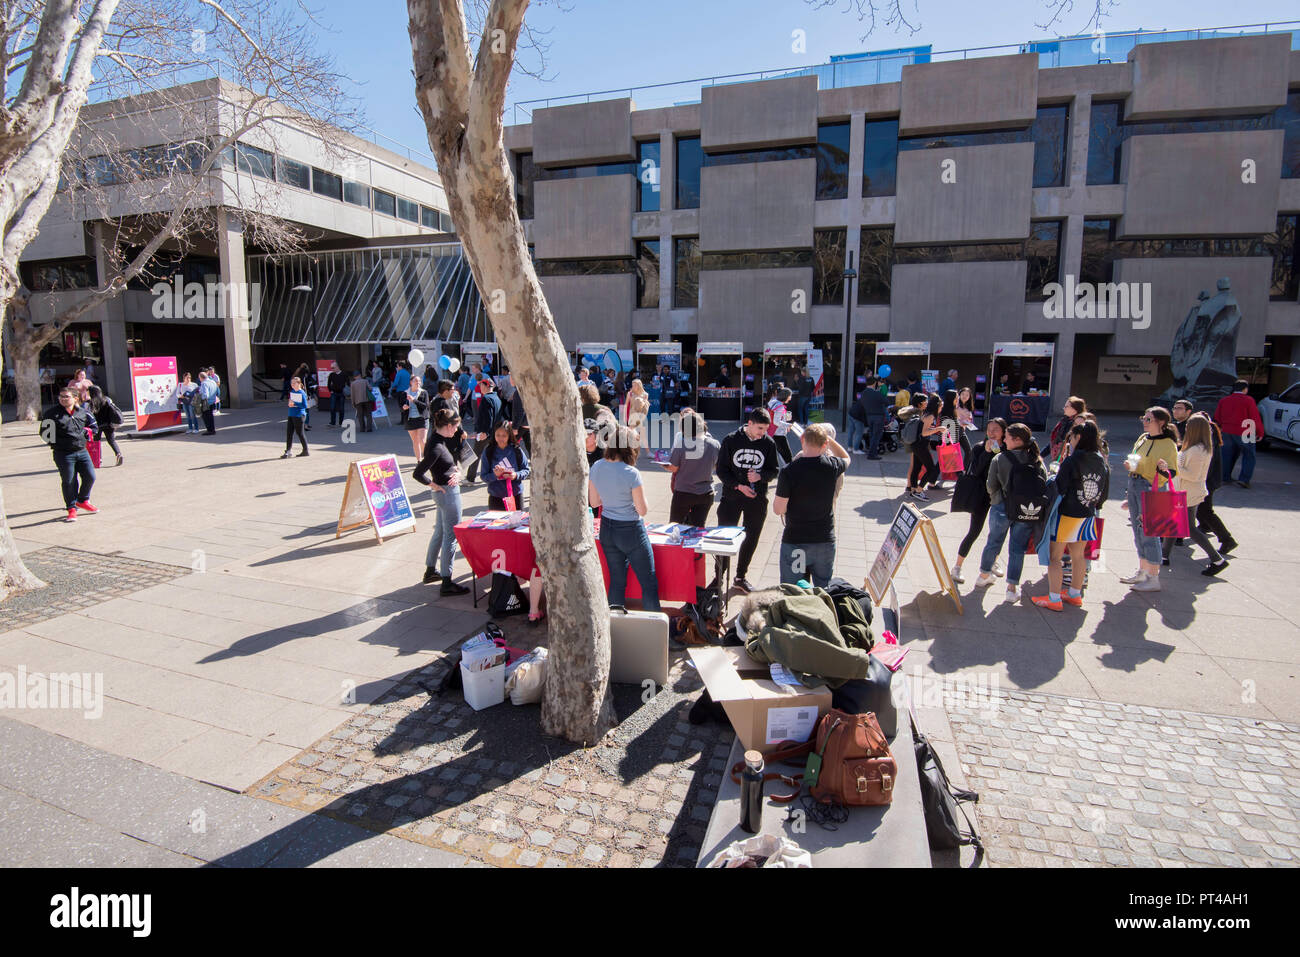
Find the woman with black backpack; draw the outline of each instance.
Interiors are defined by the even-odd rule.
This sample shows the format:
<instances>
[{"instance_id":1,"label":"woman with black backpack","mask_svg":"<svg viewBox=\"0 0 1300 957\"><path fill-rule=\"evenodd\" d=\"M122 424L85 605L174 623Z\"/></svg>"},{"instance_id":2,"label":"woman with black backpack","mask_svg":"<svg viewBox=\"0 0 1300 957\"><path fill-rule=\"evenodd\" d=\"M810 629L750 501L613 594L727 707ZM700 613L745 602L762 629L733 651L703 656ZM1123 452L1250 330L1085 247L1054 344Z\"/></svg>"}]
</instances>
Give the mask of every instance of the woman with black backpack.
<instances>
[{"instance_id":1,"label":"woman with black backpack","mask_svg":"<svg viewBox=\"0 0 1300 957\"><path fill-rule=\"evenodd\" d=\"M1063 555L1069 551L1071 569L1085 569L1086 543L1098 540L1096 524L1097 513L1109 494L1109 467L1101 452L1100 432L1093 422L1080 422L1068 429L1065 444L1070 450L1061 461L1056 478L1057 489L1061 500L1053 526L1049 529L1049 595L1032 597L1034 605L1058 612L1062 612L1065 604L1082 607L1082 581L1072 581L1068 594L1063 595Z\"/></svg>"},{"instance_id":2,"label":"woman with black backpack","mask_svg":"<svg viewBox=\"0 0 1300 957\"><path fill-rule=\"evenodd\" d=\"M910 444L912 459L907 488L912 497L920 501L930 501L923 489L928 484L933 485L940 479L940 473L931 445L931 440L947 431L940 418L943 403L937 395L925 396L922 392L914 400L915 412L905 428L904 440L915 434ZM919 429L913 421L919 417Z\"/></svg>"},{"instance_id":3,"label":"woman with black backpack","mask_svg":"<svg viewBox=\"0 0 1300 957\"><path fill-rule=\"evenodd\" d=\"M1001 451L1007 427L1005 419L998 417L987 422L985 440L972 448L967 463L966 471L958 481L952 501L953 510L959 510L959 504L970 513L969 528L958 549L958 555L951 572L953 582L960 584L964 581L962 574L963 563L984 528L991 505L991 501L986 485L990 466L995 456ZM996 563L992 569L995 576L1001 572ZM966 500L959 503L959 496L963 496Z\"/></svg>"},{"instance_id":4,"label":"woman with black backpack","mask_svg":"<svg viewBox=\"0 0 1300 957\"><path fill-rule=\"evenodd\" d=\"M99 428L99 433L95 438L100 441L106 442L116 455L116 466L122 466L125 459L114 437L116 428L124 424L124 416L112 400L97 386L91 385L88 392L90 409Z\"/></svg>"},{"instance_id":5,"label":"woman with black backpack","mask_svg":"<svg viewBox=\"0 0 1300 957\"><path fill-rule=\"evenodd\" d=\"M1047 511L1046 473L1038 447L1028 426L1022 423L1014 423L1006 429L1005 450L995 455L990 465L986 486L991 502L989 513L989 533L981 559L981 571L975 583L976 587L986 587L994 582L993 568L1005 542L1010 538L1007 568L1005 601L1019 601L1019 584L1027 546L1038 523L1029 517L1034 511L1045 520Z\"/></svg>"}]
</instances>

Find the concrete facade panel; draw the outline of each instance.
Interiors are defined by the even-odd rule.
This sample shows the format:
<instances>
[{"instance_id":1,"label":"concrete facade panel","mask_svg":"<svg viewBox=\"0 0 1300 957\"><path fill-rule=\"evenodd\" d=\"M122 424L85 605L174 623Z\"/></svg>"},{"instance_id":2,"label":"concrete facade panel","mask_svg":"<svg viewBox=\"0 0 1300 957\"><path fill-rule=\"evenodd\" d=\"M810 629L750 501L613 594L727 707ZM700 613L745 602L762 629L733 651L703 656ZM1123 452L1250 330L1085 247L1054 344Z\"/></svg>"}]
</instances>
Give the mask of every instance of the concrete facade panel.
<instances>
[{"instance_id":1,"label":"concrete facade panel","mask_svg":"<svg viewBox=\"0 0 1300 957\"><path fill-rule=\"evenodd\" d=\"M1132 69L1133 89L1126 104L1125 117L1132 120L1156 119L1185 114L1222 114L1263 112L1285 104L1291 40L1290 34L1220 38L1164 43L1146 43L1135 46L1127 55Z\"/></svg>"},{"instance_id":2,"label":"concrete facade panel","mask_svg":"<svg viewBox=\"0 0 1300 957\"><path fill-rule=\"evenodd\" d=\"M627 257L633 255L632 224L635 178L629 175L599 176L539 182L535 186L534 242L538 259L562 259L608 257Z\"/></svg>"},{"instance_id":3,"label":"concrete facade panel","mask_svg":"<svg viewBox=\"0 0 1300 957\"><path fill-rule=\"evenodd\" d=\"M811 268L735 270L706 270L701 272L698 327L707 330L709 338L721 341L743 341L747 351L760 351L764 342L801 340L811 332L810 320L812 276ZM802 291L805 311L796 313L796 291Z\"/></svg>"},{"instance_id":4,"label":"concrete facade panel","mask_svg":"<svg viewBox=\"0 0 1300 957\"><path fill-rule=\"evenodd\" d=\"M818 115L821 120L847 117L856 113L865 114L868 118L875 119L883 115L898 114L901 101L901 83L895 82L861 86L854 86L818 91Z\"/></svg>"},{"instance_id":5,"label":"concrete facade panel","mask_svg":"<svg viewBox=\"0 0 1300 957\"><path fill-rule=\"evenodd\" d=\"M1120 227L1124 236L1225 236L1258 234L1272 231L1276 223L1279 175L1284 133L1279 130L1131 136L1122 148L1122 178L1126 184L1126 205ZM1254 160L1254 182L1243 182L1245 160Z\"/></svg>"},{"instance_id":6,"label":"concrete facade panel","mask_svg":"<svg viewBox=\"0 0 1300 957\"><path fill-rule=\"evenodd\" d=\"M815 199L816 159L805 159L706 167L701 172L700 238L702 251L713 251L806 248L812 247Z\"/></svg>"},{"instance_id":7,"label":"concrete facade panel","mask_svg":"<svg viewBox=\"0 0 1300 957\"><path fill-rule=\"evenodd\" d=\"M902 68L900 112L900 136L931 132L1023 127L1035 120L1038 102L1038 54L1029 53L1004 56L907 65Z\"/></svg>"},{"instance_id":8,"label":"concrete facade panel","mask_svg":"<svg viewBox=\"0 0 1300 957\"><path fill-rule=\"evenodd\" d=\"M581 341L615 341L625 346L631 343L635 276L630 274L617 275L545 277L540 281L561 338L566 345L573 345Z\"/></svg>"},{"instance_id":9,"label":"concrete facade panel","mask_svg":"<svg viewBox=\"0 0 1300 957\"><path fill-rule=\"evenodd\" d=\"M896 265L892 273L891 337L940 342L945 352L990 352L993 341L1019 341L1024 323L1026 264L1022 261Z\"/></svg>"},{"instance_id":10,"label":"concrete facade panel","mask_svg":"<svg viewBox=\"0 0 1300 957\"><path fill-rule=\"evenodd\" d=\"M620 161L634 158L631 125L632 100L623 98L539 109L533 112L533 160L539 166L568 166Z\"/></svg>"},{"instance_id":11,"label":"concrete facade panel","mask_svg":"<svg viewBox=\"0 0 1300 957\"><path fill-rule=\"evenodd\" d=\"M1243 314L1237 342L1237 356L1263 356L1268 311L1272 261L1263 257L1239 258L1214 258L1138 259L1116 261L1114 272L1114 281L1126 283L1149 283L1150 325L1146 328L1134 328L1134 321L1116 320L1111 353L1117 355L1169 355L1177 329L1197 301L1197 294L1203 290L1215 295L1217 279L1227 277L1231 282L1231 289Z\"/></svg>"},{"instance_id":12,"label":"concrete facade panel","mask_svg":"<svg viewBox=\"0 0 1300 957\"><path fill-rule=\"evenodd\" d=\"M818 82L816 76L807 76L703 87L701 98L701 146L706 151L722 151L815 142L817 138Z\"/></svg>"},{"instance_id":13,"label":"concrete facade panel","mask_svg":"<svg viewBox=\"0 0 1300 957\"><path fill-rule=\"evenodd\" d=\"M900 244L1014 240L1028 236L1031 209L1034 148L1032 143L915 150L900 153L898 161L896 242ZM952 159L955 182L943 182L945 160Z\"/></svg>"}]
</instances>

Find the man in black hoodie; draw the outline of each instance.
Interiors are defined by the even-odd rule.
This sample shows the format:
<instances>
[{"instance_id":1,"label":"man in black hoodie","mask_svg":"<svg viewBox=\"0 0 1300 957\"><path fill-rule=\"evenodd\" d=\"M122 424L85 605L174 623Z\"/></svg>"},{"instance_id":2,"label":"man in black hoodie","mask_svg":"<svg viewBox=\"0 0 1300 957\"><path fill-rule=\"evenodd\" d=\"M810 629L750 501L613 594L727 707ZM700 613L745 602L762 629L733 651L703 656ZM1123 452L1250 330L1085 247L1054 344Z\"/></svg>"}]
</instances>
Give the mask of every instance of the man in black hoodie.
<instances>
[{"instance_id":1,"label":"man in black hoodie","mask_svg":"<svg viewBox=\"0 0 1300 957\"><path fill-rule=\"evenodd\" d=\"M757 407L749 411L745 425L723 438L718 456L716 474L724 486L717 513L720 526L742 525L746 538L739 549L735 585L747 594L753 589L746 575L764 525L768 508L767 485L778 473L778 454L775 442L767 433L771 418L766 408Z\"/></svg>"},{"instance_id":2,"label":"man in black hoodie","mask_svg":"<svg viewBox=\"0 0 1300 957\"><path fill-rule=\"evenodd\" d=\"M485 376L478 386L483 391L475 413L474 424L475 437L474 450L478 457L490 442L494 441L494 432L497 424L503 420L501 398L496 394L493 379ZM466 480L470 484L475 482L479 464L479 457L469 465Z\"/></svg>"},{"instance_id":3,"label":"man in black hoodie","mask_svg":"<svg viewBox=\"0 0 1300 957\"><path fill-rule=\"evenodd\" d=\"M87 433L98 434L99 428L88 406L78 406L78 396L72 389L65 388L58 394L58 404L43 411L39 436L51 447L54 461L60 473L68 523L77 521L79 509L89 514L95 513L99 510L88 501L96 475L87 447Z\"/></svg>"}]
</instances>

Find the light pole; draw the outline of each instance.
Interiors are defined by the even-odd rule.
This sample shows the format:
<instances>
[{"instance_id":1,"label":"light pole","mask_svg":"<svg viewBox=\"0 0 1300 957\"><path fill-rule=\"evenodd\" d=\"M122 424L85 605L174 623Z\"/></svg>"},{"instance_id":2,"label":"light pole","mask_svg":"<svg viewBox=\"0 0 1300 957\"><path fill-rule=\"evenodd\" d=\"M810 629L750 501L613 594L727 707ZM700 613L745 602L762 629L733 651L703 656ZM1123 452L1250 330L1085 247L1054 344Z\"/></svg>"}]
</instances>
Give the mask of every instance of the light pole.
<instances>
[{"instance_id":1,"label":"light pole","mask_svg":"<svg viewBox=\"0 0 1300 957\"><path fill-rule=\"evenodd\" d=\"M854 374L853 353L853 344L851 331L852 297L853 280L858 276L853 267L854 257L853 251L848 252L848 265L843 274L846 311L845 330L841 373L842 383L842 427L847 437L849 408L853 391Z\"/></svg>"},{"instance_id":2,"label":"light pole","mask_svg":"<svg viewBox=\"0 0 1300 957\"><path fill-rule=\"evenodd\" d=\"M310 301L311 305L310 322L312 345L312 361L309 371L309 375L318 379L317 360L318 347L316 325L316 312L312 286L307 284L302 284L292 287L292 291L305 293L312 297ZM319 399L320 383L317 381L316 390Z\"/></svg>"}]
</instances>

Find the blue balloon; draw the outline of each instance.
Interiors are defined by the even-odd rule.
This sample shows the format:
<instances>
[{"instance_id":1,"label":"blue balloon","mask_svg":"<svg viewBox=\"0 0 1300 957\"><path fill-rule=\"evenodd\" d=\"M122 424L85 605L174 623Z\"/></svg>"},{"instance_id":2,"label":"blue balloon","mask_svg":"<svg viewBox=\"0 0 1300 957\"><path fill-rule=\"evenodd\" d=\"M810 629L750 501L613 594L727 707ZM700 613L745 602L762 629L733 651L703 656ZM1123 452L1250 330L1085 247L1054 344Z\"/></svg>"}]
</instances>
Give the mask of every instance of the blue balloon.
<instances>
[{"instance_id":1,"label":"blue balloon","mask_svg":"<svg viewBox=\"0 0 1300 957\"><path fill-rule=\"evenodd\" d=\"M887 378L891 375L892 370L891 365L885 364L878 367L878 374L880 377Z\"/></svg>"},{"instance_id":2,"label":"blue balloon","mask_svg":"<svg viewBox=\"0 0 1300 957\"><path fill-rule=\"evenodd\" d=\"M444 370L448 370L450 366L450 357L446 355L442 355L439 359L439 363L440 367Z\"/></svg>"}]
</instances>

